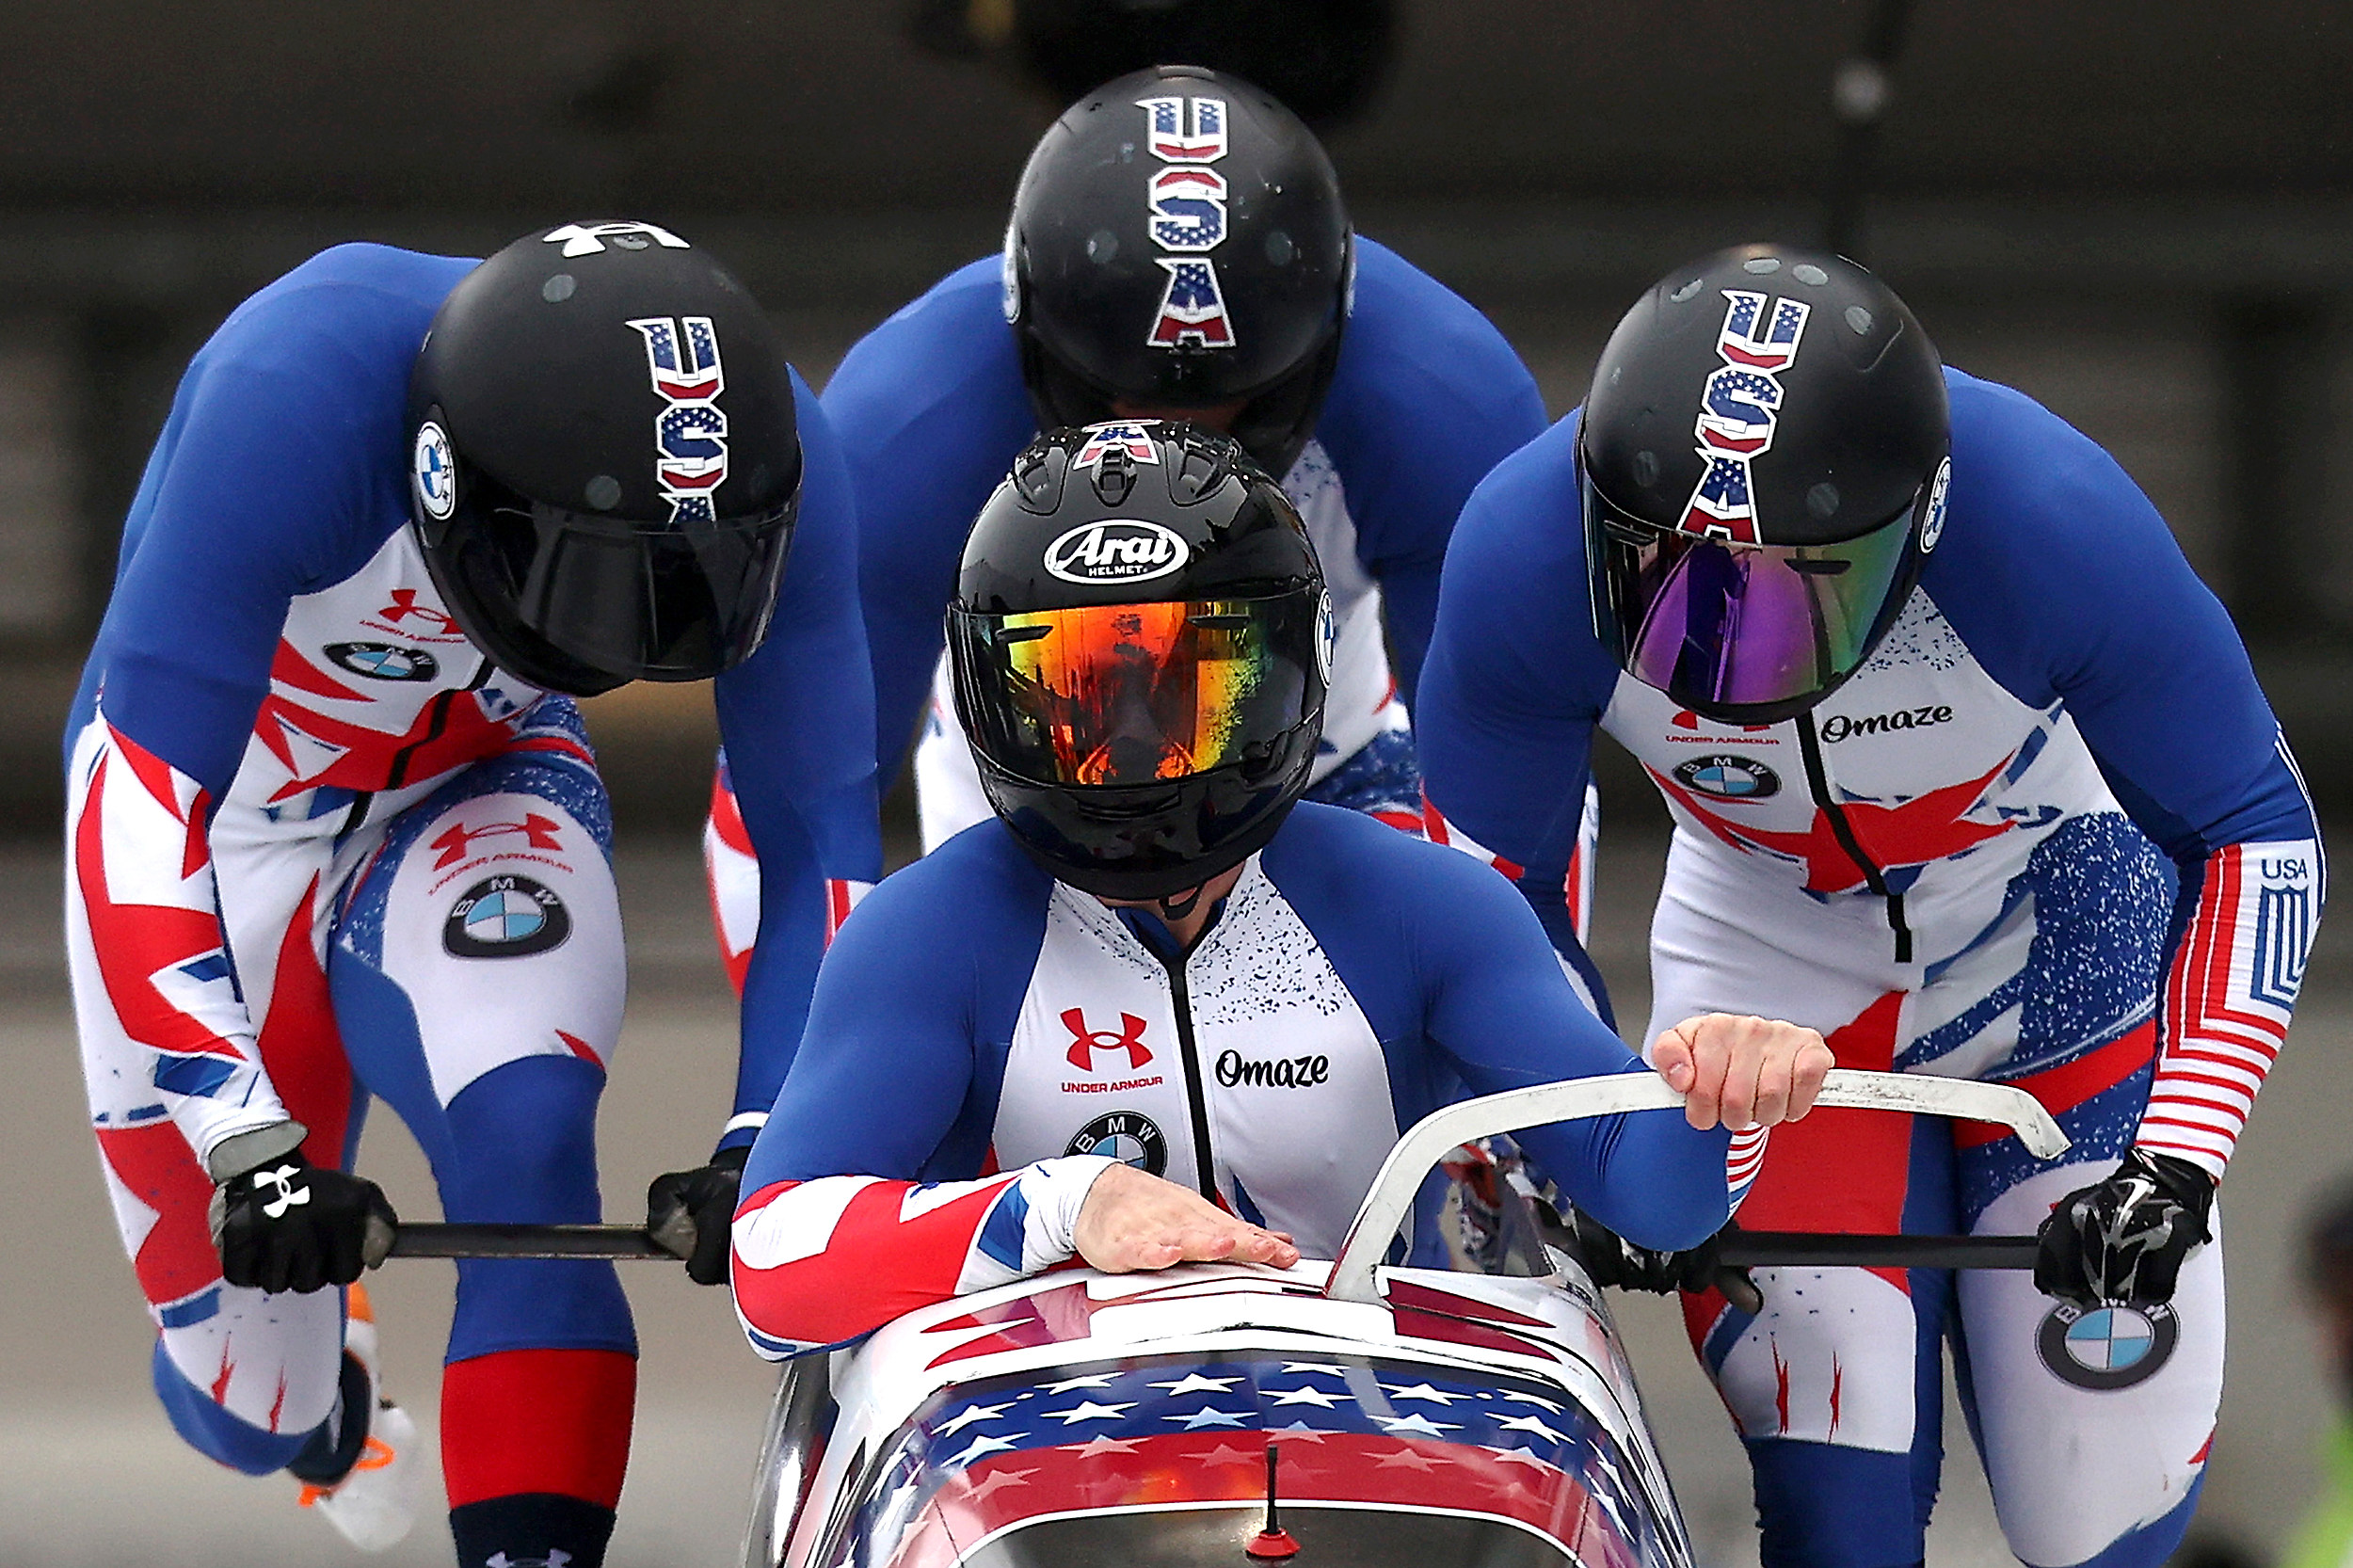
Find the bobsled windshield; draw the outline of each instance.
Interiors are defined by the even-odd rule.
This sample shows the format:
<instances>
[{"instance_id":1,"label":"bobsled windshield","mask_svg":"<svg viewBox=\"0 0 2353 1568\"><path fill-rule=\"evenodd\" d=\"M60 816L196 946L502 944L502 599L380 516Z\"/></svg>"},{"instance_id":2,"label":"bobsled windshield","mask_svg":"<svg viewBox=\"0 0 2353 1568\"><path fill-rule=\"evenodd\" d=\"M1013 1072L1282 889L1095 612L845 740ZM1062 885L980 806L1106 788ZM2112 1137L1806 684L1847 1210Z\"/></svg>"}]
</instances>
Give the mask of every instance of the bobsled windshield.
<instances>
[{"instance_id":1,"label":"bobsled windshield","mask_svg":"<svg viewBox=\"0 0 2353 1568\"><path fill-rule=\"evenodd\" d=\"M1005 1529L957 1559L959 1568L1250 1568L1246 1546L1263 1526L1263 1509L1257 1507L1180 1505L1038 1519ZM1327 1568L1448 1568L1457 1564L1491 1568L1559 1568L1576 1561L1561 1545L1533 1528L1477 1514L1355 1508L1326 1504L1282 1507L1279 1523L1300 1546L1293 1563Z\"/></svg>"},{"instance_id":2,"label":"bobsled windshield","mask_svg":"<svg viewBox=\"0 0 2353 1568\"><path fill-rule=\"evenodd\" d=\"M1277 1449L1278 1519L1301 1547L1291 1568L1667 1568L1682 1560L1657 1502L1636 1478L1642 1466L1614 1430L1558 1384L1344 1352L1328 1360L1139 1356L1098 1365L1047 1368L944 1388L872 1452L833 1514L838 1531L812 1561L842 1568L1249 1568L1245 1546L1264 1526L1269 1445Z\"/></svg>"}]
</instances>

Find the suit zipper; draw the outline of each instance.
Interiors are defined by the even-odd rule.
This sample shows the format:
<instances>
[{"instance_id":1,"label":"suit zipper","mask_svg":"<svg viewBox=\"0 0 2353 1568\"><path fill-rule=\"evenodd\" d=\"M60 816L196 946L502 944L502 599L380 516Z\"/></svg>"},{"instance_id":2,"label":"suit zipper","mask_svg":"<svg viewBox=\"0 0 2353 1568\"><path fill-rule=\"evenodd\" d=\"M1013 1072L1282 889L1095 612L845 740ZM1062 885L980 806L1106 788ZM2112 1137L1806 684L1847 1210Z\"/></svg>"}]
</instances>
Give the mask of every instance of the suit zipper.
<instances>
[{"instance_id":1,"label":"suit zipper","mask_svg":"<svg viewBox=\"0 0 2353 1568\"><path fill-rule=\"evenodd\" d=\"M1169 976L1175 1020L1184 1076L1196 1162L1196 1187L1207 1200L1223 1208L1215 1180L1206 1094L1197 1053L1184 968L1191 949L1174 957L1160 957ZM1160 956L1149 943L1146 949Z\"/></svg>"},{"instance_id":2,"label":"suit zipper","mask_svg":"<svg viewBox=\"0 0 2353 1568\"><path fill-rule=\"evenodd\" d=\"M439 738L446 729L449 712L458 696L477 691L486 684L493 670L491 661L483 658L473 677L465 687L442 692L434 698L431 716L425 734L395 753L384 788L396 789L406 784L409 767L417 751Z\"/></svg>"},{"instance_id":3,"label":"suit zipper","mask_svg":"<svg viewBox=\"0 0 2353 1568\"><path fill-rule=\"evenodd\" d=\"M1818 737L1811 713L1800 713L1796 721L1805 772L1814 801L1823 812L1838 843L1862 873L1868 889L1884 900L1887 921L1894 937L1896 963L1913 963L1913 936L1906 919L1903 894L1890 889L1882 869L1867 855L1842 807L1835 799L1826 773Z\"/></svg>"}]
</instances>

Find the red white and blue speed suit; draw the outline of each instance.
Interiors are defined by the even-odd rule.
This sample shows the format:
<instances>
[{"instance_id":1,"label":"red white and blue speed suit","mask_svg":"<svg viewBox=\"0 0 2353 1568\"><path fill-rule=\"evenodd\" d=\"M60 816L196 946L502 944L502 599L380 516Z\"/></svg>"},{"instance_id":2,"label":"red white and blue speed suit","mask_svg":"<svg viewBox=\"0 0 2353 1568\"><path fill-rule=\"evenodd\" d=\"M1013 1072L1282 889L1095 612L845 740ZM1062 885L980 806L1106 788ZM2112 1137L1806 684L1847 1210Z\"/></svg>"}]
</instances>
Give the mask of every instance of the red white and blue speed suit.
<instances>
[{"instance_id":1,"label":"red white and blue speed suit","mask_svg":"<svg viewBox=\"0 0 2353 1568\"><path fill-rule=\"evenodd\" d=\"M1371 812L1408 829L1421 826L1422 799L1407 713L1435 610L1440 567L1461 504L1493 464L1543 431L1545 412L1533 380L1507 342L1477 310L1385 247L1359 238L1354 299L1332 385L1310 441L1283 482L1312 538L1332 596L1337 636L1325 728L1307 798ZM923 843L928 850L991 814L953 710L943 656L943 617L970 523L1036 428L1013 331L1004 324L999 258L960 267L853 346L822 398L842 439L858 497L861 589L877 698L876 776L895 778L921 712L914 761ZM723 950L737 963L752 940L758 872L733 823L723 772L705 844Z\"/></svg>"},{"instance_id":2,"label":"red white and blue speed suit","mask_svg":"<svg viewBox=\"0 0 2353 1568\"><path fill-rule=\"evenodd\" d=\"M1579 1000L1537 924L1505 884L1469 859L1343 809L1305 803L1246 868L1202 938L1179 955L1153 917L1112 908L1046 875L996 821L974 827L882 884L847 921L821 973L805 1040L746 1169L733 1236L736 1303L755 1348L776 1358L848 1341L913 1308L1016 1279L1069 1259L1078 1208L1109 1158L1198 1190L1235 1214L1291 1234L1306 1257L1332 1257L1398 1131L1456 1096L1641 1067ZM1580 1203L1654 1246L1689 1245L1721 1225L1753 1173L1767 1132L1696 1131L1678 1112L1657 1111L1529 1129L1520 1142Z\"/></svg>"},{"instance_id":3,"label":"red white and blue speed suit","mask_svg":"<svg viewBox=\"0 0 2353 1568\"><path fill-rule=\"evenodd\" d=\"M1676 825L1653 935L1653 1027L1718 1007L1783 1017L1821 1029L1845 1065L2000 1080L2034 1092L2075 1142L2064 1163L2046 1167L1984 1128L1822 1112L1777 1136L1742 1219L1760 1228L2031 1233L2057 1197L2105 1176L2133 1146L2184 1158L2219 1177L2286 1030L2322 898L2313 809L2233 629L2139 490L2099 448L2022 394L1948 371L1953 431L1948 514L1909 604L1866 666L1802 719L1750 728L1711 724L1619 672L1592 632L1572 416L1495 471L1458 525L1417 718L1435 805L1517 869L1542 913L1569 850L1596 726L1635 754L1668 799ZM1749 1445L1769 1562L1876 1567L1917 1561L1941 1456L1939 1337L1947 1335L2010 1548L2037 1566L2156 1564L2177 1544L2193 1508L2219 1396L2224 1342L2220 1245L2190 1260L2170 1310L2077 1312L2039 1296L2024 1274L1783 1270L1765 1273L1766 1314L1752 1320L1714 1294L1686 1299L1692 1338Z\"/></svg>"},{"instance_id":4,"label":"red white and blue speed suit","mask_svg":"<svg viewBox=\"0 0 2353 1568\"><path fill-rule=\"evenodd\" d=\"M158 1328L155 1385L183 1437L220 1462L258 1474L287 1464L330 1415L341 1360L342 1292L275 1295L227 1286L207 1230L207 1155L227 1138L294 1117L313 1163L348 1165L370 1095L391 1103L426 1153L451 1220L552 1222L600 1219L592 1124L621 1020L623 963L605 794L574 707L494 667L445 613L408 524L405 406L410 366L438 305L474 262L356 245L326 251L243 304L191 362L128 520L117 584L69 728L68 940L92 1116L121 1234ZM761 652L716 683L747 823L769 865L767 923L747 998L737 1111L759 1112L775 1097L827 933L828 886L877 874L866 686L847 477L821 410L800 391L806 487L774 633ZM440 1419L452 1505L538 1494L610 1510L626 1459L636 1346L611 1268L592 1263L462 1262Z\"/></svg>"}]
</instances>

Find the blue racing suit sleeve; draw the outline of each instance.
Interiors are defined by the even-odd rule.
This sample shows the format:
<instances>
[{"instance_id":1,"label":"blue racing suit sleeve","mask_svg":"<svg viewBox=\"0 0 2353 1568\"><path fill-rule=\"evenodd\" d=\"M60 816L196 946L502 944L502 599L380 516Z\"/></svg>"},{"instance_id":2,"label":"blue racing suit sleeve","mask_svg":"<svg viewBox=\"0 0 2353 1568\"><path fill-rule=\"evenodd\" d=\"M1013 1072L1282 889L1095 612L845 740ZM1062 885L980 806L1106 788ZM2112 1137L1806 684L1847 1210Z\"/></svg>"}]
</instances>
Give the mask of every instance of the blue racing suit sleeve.
<instances>
[{"instance_id":1,"label":"blue racing suit sleeve","mask_svg":"<svg viewBox=\"0 0 2353 1568\"><path fill-rule=\"evenodd\" d=\"M734 1105L738 1115L767 1111L799 1044L827 933L830 881L876 882L881 856L870 743L872 732L871 686L856 594L856 523L850 479L824 410L795 374L794 382L805 468L799 518L771 632L758 653L715 681L715 702L738 802L761 869L759 938L743 990L741 1059ZM728 1132L721 1146L750 1142L752 1128Z\"/></svg>"},{"instance_id":2,"label":"blue racing suit sleeve","mask_svg":"<svg viewBox=\"0 0 2353 1568\"><path fill-rule=\"evenodd\" d=\"M2120 800L2144 832L2190 873L2210 854L2232 843L2316 839L2317 824L2241 641L2223 606L2196 576L2153 504L2101 447L2021 393L1948 370L1955 435L1948 523L1923 573L1923 585L1989 673L2017 698L2040 709L2062 700Z\"/></svg>"},{"instance_id":3,"label":"blue racing suit sleeve","mask_svg":"<svg viewBox=\"0 0 2353 1568\"><path fill-rule=\"evenodd\" d=\"M1469 856L1394 833L1355 812L1302 805L1262 860L1267 874L1305 919L1385 1044L1401 1127L1434 1108L1449 1083L1443 1065L1478 1095L1597 1075L1649 1070L1581 1003L1563 974L1539 924L1493 872ZM1696 1130L1675 1111L1636 1112L1528 1129L1516 1135L1526 1150L1578 1206L1638 1244L1669 1250L1693 1246L1721 1228L1730 1215L1727 1129Z\"/></svg>"},{"instance_id":4,"label":"blue racing suit sleeve","mask_svg":"<svg viewBox=\"0 0 2353 1568\"><path fill-rule=\"evenodd\" d=\"M1472 490L1498 461L1545 431L1545 411L1534 379L1504 337L1476 308L1384 246L1358 239L1355 303L1316 434L1339 473L1362 563L1381 585L1399 686L1411 705L1438 605L1441 567L1456 520Z\"/></svg>"},{"instance_id":5,"label":"blue racing suit sleeve","mask_svg":"<svg viewBox=\"0 0 2353 1568\"><path fill-rule=\"evenodd\" d=\"M748 1194L775 1182L854 1174L904 1180L961 1180L982 1174L1004 1057L1043 936L1050 885L994 826L964 835L881 883L841 927L818 979L805 1038L747 1165L742 1188Z\"/></svg>"},{"instance_id":6,"label":"blue racing suit sleeve","mask_svg":"<svg viewBox=\"0 0 2353 1568\"><path fill-rule=\"evenodd\" d=\"M107 718L120 731L221 799L236 771L268 686L273 659L292 598L332 585L364 564L406 517L405 375L440 298L473 262L347 245L323 253L241 306L196 356L184 377L127 520L117 584L94 648L72 726L79 730L103 682Z\"/></svg>"},{"instance_id":7,"label":"blue racing suit sleeve","mask_svg":"<svg viewBox=\"0 0 2353 1568\"><path fill-rule=\"evenodd\" d=\"M1417 744L1431 801L1452 824L1517 870L1517 884L1557 949L1602 998L1602 981L1580 945L1560 893L1577 845L1594 729L1609 701L1619 671L1592 633L1575 458L1577 420L1574 413L1498 465L1473 493L1456 528L1447 562L1432 647L1415 712Z\"/></svg>"},{"instance_id":8,"label":"blue racing suit sleeve","mask_svg":"<svg viewBox=\"0 0 2353 1568\"><path fill-rule=\"evenodd\" d=\"M822 397L852 473L859 518L859 588L870 646L875 705L873 749L879 785L887 791L907 753L943 642L943 620L970 523L1036 427L1020 375L1014 337L1001 316L999 263L993 258L960 268L852 347Z\"/></svg>"}]
</instances>

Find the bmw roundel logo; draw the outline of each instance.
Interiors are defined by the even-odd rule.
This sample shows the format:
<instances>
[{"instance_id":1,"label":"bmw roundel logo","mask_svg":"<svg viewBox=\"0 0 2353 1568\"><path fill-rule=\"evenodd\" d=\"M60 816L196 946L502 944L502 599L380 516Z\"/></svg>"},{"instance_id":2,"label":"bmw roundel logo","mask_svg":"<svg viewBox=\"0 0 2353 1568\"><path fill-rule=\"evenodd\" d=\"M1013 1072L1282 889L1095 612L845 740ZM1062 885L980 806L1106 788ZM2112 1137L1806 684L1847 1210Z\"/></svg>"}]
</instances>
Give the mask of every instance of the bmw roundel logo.
<instances>
[{"instance_id":1,"label":"bmw roundel logo","mask_svg":"<svg viewBox=\"0 0 2353 1568\"><path fill-rule=\"evenodd\" d=\"M2037 1333L2038 1356L2052 1373L2070 1385L2092 1391L2111 1391L2137 1385L2153 1376L2170 1358L2179 1340L2179 1320L2170 1305L2130 1306L2109 1304L2089 1311L2062 1303L2045 1316Z\"/></svg>"},{"instance_id":2,"label":"bmw roundel logo","mask_svg":"<svg viewBox=\"0 0 2353 1568\"><path fill-rule=\"evenodd\" d=\"M1316 657L1321 676L1328 688L1334 668L1337 635L1337 625L1328 591L1320 596L1314 633Z\"/></svg>"},{"instance_id":3,"label":"bmw roundel logo","mask_svg":"<svg viewBox=\"0 0 2353 1568\"><path fill-rule=\"evenodd\" d=\"M1926 515L1922 522L1918 548L1923 554L1932 552L1940 538L1945 521L1947 498L1951 464L1949 456L1945 459L1931 481Z\"/></svg>"},{"instance_id":4,"label":"bmw roundel logo","mask_svg":"<svg viewBox=\"0 0 2353 1568\"><path fill-rule=\"evenodd\" d=\"M434 520L447 520L456 507L456 483L454 453L446 434L437 422L427 420L418 429L412 454L412 483L420 506Z\"/></svg>"},{"instance_id":5,"label":"bmw roundel logo","mask_svg":"<svg viewBox=\"0 0 2353 1568\"><path fill-rule=\"evenodd\" d=\"M443 924L443 946L454 957L490 958L524 956L551 950L566 941L572 928L568 910L554 892L530 877L504 873L483 880L468 889L452 907Z\"/></svg>"},{"instance_id":6,"label":"bmw roundel logo","mask_svg":"<svg viewBox=\"0 0 2353 1568\"><path fill-rule=\"evenodd\" d=\"M329 661L348 672L372 680L408 681L431 680L439 673L437 661L425 650L373 642L329 644L321 650Z\"/></svg>"},{"instance_id":7,"label":"bmw roundel logo","mask_svg":"<svg viewBox=\"0 0 2353 1568\"><path fill-rule=\"evenodd\" d=\"M1782 785L1776 773L1762 761L1737 755L1719 754L1688 759L1674 769L1674 777L1687 788L1720 800L1759 800L1778 793Z\"/></svg>"},{"instance_id":8,"label":"bmw roundel logo","mask_svg":"<svg viewBox=\"0 0 2353 1568\"><path fill-rule=\"evenodd\" d=\"M1157 1176L1165 1173L1168 1151L1163 1134L1154 1122L1137 1112L1111 1112L1089 1122L1075 1134L1064 1152L1067 1155L1096 1155L1114 1159Z\"/></svg>"}]
</instances>

